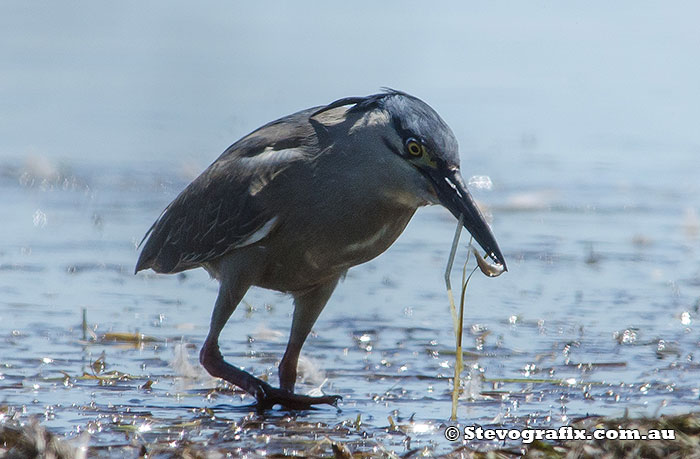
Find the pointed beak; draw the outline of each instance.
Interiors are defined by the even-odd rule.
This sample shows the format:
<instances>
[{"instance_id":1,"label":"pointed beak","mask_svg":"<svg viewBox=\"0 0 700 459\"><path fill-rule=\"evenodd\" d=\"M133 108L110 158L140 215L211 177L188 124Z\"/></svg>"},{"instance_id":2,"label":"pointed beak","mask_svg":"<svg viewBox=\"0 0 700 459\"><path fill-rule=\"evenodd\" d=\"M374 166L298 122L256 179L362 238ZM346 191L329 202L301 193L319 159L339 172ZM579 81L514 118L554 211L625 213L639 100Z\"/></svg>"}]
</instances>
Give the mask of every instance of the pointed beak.
<instances>
[{"instance_id":1,"label":"pointed beak","mask_svg":"<svg viewBox=\"0 0 700 459\"><path fill-rule=\"evenodd\" d=\"M460 214L464 216L464 226L471 234L479 245L485 250L487 254L494 262L503 265L504 270L507 270L505 260L488 224L468 191L458 168L438 168L431 171L429 175L441 204L449 210L455 217L459 218Z\"/></svg>"}]
</instances>

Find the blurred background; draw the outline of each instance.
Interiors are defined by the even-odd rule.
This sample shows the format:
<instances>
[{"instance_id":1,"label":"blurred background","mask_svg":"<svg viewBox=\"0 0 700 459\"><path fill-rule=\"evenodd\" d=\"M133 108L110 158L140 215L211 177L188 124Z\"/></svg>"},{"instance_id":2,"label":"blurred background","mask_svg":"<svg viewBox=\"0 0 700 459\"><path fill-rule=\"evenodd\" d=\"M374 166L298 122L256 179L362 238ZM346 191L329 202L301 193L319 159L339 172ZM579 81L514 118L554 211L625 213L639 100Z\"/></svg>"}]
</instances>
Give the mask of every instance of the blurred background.
<instances>
[{"instance_id":1,"label":"blurred background","mask_svg":"<svg viewBox=\"0 0 700 459\"><path fill-rule=\"evenodd\" d=\"M137 243L163 208L231 143L262 124L292 112L345 97L376 93L383 85L409 92L435 107L460 140L463 172L490 219L511 271L497 279L474 278L468 293L467 327L472 378L460 419L498 424L566 424L572 415L683 411L697 403L700 284L700 4L693 2L438 2L258 2L118 2L2 2L0 6L0 321L3 403L41 414L53 406L48 426L71 436L94 417L76 408L97 400L99 407L158 405L162 417L187 415L184 406L214 406L231 400L212 400L189 390L213 386L206 378L183 389L174 383L173 342L187 343L192 356L183 358L197 368L196 349L205 335L217 287L201 269L181 276L132 275ZM455 222L445 209L422 209L387 255L352 270L329 304L304 352L314 359L309 387L328 381L324 390L345 395L343 417L365 416L367 429L382 427L388 413L426 421L425 441L445 445L436 426L448 416L453 337L442 277ZM246 314L240 310L224 332L224 351L233 361L274 377L289 325L290 299L269 292L251 291ZM61 371L78 375L104 351L112 369L132 374L138 383L125 383L122 392L95 393L95 382L72 380L73 391L50 379ZM116 348L98 340L107 331L148 333L163 341L158 345ZM96 342L81 342L80 314L85 307ZM338 422L335 411L312 415L320 422ZM157 380L149 396L137 390L146 379ZM184 389L185 403L171 396ZM465 258L465 240L457 260Z\"/></svg>"},{"instance_id":2,"label":"blurred background","mask_svg":"<svg viewBox=\"0 0 700 459\"><path fill-rule=\"evenodd\" d=\"M370 2L355 4L332 4L320 2L257 4L213 2L199 9L186 2L127 2L114 5L86 2L3 2L0 58L3 66L0 87L3 102L0 153L5 157L34 154L96 162L153 159L171 161L190 159L205 164L239 136L278 116L349 95L366 95L384 86L399 88L425 99L443 115L461 140L465 161L473 161L485 153L518 156L535 151L544 156L577 158L599 152L590 161L614 161L615 151L635 149L640 163L660 149L697 155L700 141L696 123L699 113L700 35L696 27L698 8L694 2L677 2L671 7L654 2L603 2L569 4L541 1L516 4L505 2L444 2L428 7L422 2Z\"/></svg>"}]
</instances>

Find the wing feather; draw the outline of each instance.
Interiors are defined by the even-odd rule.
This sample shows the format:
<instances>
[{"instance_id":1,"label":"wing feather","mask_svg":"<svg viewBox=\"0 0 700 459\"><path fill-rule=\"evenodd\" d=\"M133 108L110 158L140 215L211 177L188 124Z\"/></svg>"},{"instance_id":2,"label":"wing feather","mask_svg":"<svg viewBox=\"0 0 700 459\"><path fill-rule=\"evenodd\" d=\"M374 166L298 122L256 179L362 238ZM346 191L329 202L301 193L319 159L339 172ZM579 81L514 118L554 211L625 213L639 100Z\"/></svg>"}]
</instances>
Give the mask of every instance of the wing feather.
<instances>
[{"instance_id":1,"label":"wing feather","mask_svg":"<svg viewBox=\"0 0 700 459\"><path fill-rule=\"evenodd\" d=\"M231 250L259 240L270 232L276 220L264 203L264 190L289 166L308 157L309 147L316 143L315 130L309 122L309 116L317 108L312 108L273 122L255 131L232 145L179 195L165 210L144 236L143 248L136 266L136 272L149 268L161 273L173 273L193 268L222 256Z\"/></svg>"}]
</instances>

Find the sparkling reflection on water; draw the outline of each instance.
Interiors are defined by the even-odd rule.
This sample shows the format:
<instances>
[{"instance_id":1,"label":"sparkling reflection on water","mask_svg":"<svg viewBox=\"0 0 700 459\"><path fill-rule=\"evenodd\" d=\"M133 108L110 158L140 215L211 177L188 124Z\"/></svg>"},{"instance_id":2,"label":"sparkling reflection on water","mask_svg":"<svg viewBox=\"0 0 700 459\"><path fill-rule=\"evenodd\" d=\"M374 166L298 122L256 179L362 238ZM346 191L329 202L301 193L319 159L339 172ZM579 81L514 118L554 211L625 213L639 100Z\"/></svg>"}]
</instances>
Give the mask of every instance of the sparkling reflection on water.
<instances>
[{"instance_id":1,"label":"sparkling reflection on water","mask_svg":"<svg viewBox=\"0 0 700 459\"><path fill-rule=\"evenodd\" d=\"M377 443L401 451L427 446L441 452L453 447L441 436L449 417L454 341L442 276L455 222L442 208L422 209L396 244L380 258L351 270L323 313L305 347L300 367L300 390L342 394L340 409L326 408L291 418L280 412L264 420L249 414L250 398L210 378L200 368L196 356L205 334L217 286L201 269L173 276L133 273L137 243L154 218L189 180L178 165L101 167L33 158L0 163L0 183L6 216L0 231L0 335L5 343L0 354L3 419L37 417L52 430L73 438L88 430L93 445L125 445L135 438L153 441L205 440L218 431L218 442L252 447L267 435L274 439L270 450L306 450L311 431L375 448ZM650 415L686 412L698 407L700 369L697 362L700 279L697 211L700 207L700 187L686 157L680 154L661 171L635 162L623 183L612 160L593 177L569 172L532 181L517 173L537 158L508 157L494 180L475 169L473 192L493 220L493 226L511 270L499 278L474 277L467 295L465 360L469 375L459 413L459 424L559 426L584 415ZM274 381L290 324L291 302L285 295L252 289L222 334L222 349L229 360ZM87 310L88 334L83 338L81 309ZM118 333L144 335L136 343ZM457 260L467 256L464 240Z\"/></svg>"}]
</instances>

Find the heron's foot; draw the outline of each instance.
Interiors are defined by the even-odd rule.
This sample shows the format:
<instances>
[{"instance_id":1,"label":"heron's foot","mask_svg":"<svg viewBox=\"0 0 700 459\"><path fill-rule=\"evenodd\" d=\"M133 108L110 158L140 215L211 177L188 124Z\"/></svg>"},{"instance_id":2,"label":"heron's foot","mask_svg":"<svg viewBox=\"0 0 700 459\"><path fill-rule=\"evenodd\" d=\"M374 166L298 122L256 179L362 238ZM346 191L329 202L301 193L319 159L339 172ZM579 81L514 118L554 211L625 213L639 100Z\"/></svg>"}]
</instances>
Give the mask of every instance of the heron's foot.
<instances>
[{"instance_id":1,"label":"heron's foot","mask_svg":"<svg viewBox=\"0 0 700 459\"><path fill-rule=\"evenodd\" d=\"M337 395L311 396L296 394L287 390L273 387L268 384L260 386L256 394L257 406L259 410L271 409L275 405L280 405L289 410L302 410L311 409L313 405L317 405L326 404L337 407L337 402L343 398Z\"/></svg>"}]
</instances>

